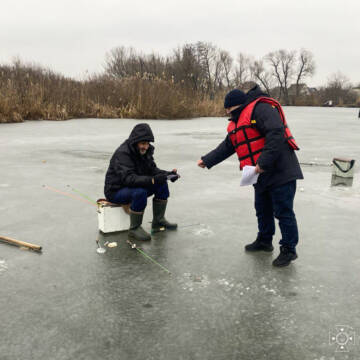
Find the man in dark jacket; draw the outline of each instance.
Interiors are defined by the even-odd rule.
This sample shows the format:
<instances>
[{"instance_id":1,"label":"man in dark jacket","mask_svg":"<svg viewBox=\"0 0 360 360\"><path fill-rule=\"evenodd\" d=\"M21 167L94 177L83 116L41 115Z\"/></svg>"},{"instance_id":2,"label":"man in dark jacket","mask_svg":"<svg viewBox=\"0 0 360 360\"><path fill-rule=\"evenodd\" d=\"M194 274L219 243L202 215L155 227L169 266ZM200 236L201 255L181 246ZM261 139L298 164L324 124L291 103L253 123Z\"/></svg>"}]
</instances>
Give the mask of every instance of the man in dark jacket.
<instances>
[{"instance_id":1,"label":"man in dark jacket","mask_svg":"<svg viewBox=\"0 0 360 360\"><path fill-rule=\"evenodd\" d=\"M245 127L252 127L259 135L256 140L264 141L264 146L257 154L257 160L254 164L256 172L260 174L257 182L254 186L255 190L255 207L258 224L258 235L254 242L245 246L245 250L253 252L260 251L273 251L272 238L275 232L275 224L274 217L278 219L282 237L280 241L280 254L273 262L273 266L288 266L292 260L297 259L296 247L298 240L298 229L293 207L293 202L296 190L296 180L304 178L296 155L285 136L285 126L279 111L282 111L280 105L256 86L246 93L236 89L231 91L226 95L224 105L226 112L232 117L228 120L235 122L235 132L240 129L236 127L243 111L258 99L252 111L251 118L251 124ZM234 145L228 133L223 142L216 148L201 158L198 162L198 166L209 169L235 153L239 144ZM257 152L251 153L250 144L246 140L244 145L249 147L251 156ZM272 101L278 105L279 109L271 105Z\"/></svg>"},{"instance_id":2,"label":"man in dark jacket","mask_svg":"<svg viewBox=\"0 0 360 360\"><path fill-rule=\"evenodd\" d=\"M169 192L167 180L175 181L179 176L176 169L170 171L160 170L156 165L153 158L154 148L149 142L154 142L154 137L150 126L145 123L135 125L128 139L116 150L111 159L106 175L104 192L107 199L113 203L126 204L130 204L130 221L129 238L144 241L152 238L141 226L143 218L144 210L147 204L147 197L154 195L153 202L153 210L152 233L168 229L172 230L177 228L177 224L170 223L165 218L165 213Z\"/></svg>"}]
</instances>

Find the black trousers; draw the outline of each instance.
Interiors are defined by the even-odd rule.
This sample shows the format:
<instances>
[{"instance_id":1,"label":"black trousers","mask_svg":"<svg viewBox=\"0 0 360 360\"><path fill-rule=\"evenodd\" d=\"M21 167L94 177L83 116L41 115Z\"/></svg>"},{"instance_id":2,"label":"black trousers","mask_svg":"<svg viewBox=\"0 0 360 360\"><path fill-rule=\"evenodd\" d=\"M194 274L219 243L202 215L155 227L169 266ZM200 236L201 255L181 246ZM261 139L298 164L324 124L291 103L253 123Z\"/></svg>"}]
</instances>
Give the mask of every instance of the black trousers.
<instances>
[{"instance_id":1,"label":"black trousers","mask_svg":"<svg viewBox=\"0 0 360 360\"><path fill-rule=\"evenodd\" d=\"M258 237L264 242L271 242L272 238L275 233L275 218L278 220L282 238L279 243L290 250L295 252L295 249L298 242L298 230L296 218L293 209L293 204L296 191L296 180L290 182L260 193L255 190L255 206L258 223Z\"/></svg>"}]
</instances>

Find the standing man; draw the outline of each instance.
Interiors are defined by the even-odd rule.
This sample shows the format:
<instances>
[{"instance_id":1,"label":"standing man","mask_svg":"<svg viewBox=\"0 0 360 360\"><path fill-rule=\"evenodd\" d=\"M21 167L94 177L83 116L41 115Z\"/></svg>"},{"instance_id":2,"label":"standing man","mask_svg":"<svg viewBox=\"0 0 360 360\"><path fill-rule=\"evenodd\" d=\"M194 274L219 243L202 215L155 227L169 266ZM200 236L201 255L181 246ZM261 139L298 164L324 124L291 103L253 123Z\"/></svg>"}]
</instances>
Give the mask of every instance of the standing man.
<instances>
[{"instance_id":1,"label":"standing man","mask_svg":"<svg viewBox=\"0 0 360 360\"><path fill-rule=\"evenodd\" d=\"M255 171L260 174L257 182L254 186L255 190L255 207L258 224L258 235L254 242L245 246L245 250L251 252L265 251L269 252L273 251L272 238L275 233L275 223L274 218L278 219L282 237L280 241L280 254L273 262L274 266L280 267L289 265L291 261L297 258L296 247L298 240L298 229L293 207L293 203L296 190L296 180L304 178L296 155L294 151L299 149L287 125L283 111L279 103L266 94L256 85L247 94L237 89L231 91L225 96L224 106L227 114L231 116L228 127L228 133L224 141L216 148L201 158L198 162L198 166L209 169L227 158L236 152L240 162L240 170L246 165L255 166Z\"/></svg>"},{"instance_id":2,"label":"standing man","mask_svg":"<svg viewBox=\"0 0 360 360\"><path fill-rule=\"evenodd\" d=\"M179 177L176 169L170 171L160 170L156 165L153 158L154 148L149 142L154 142L154 137L151 129L149 125L145 123L135 125L129 137L115 152L112 157L106 174L104 192L107 200L113 203L126 204L130 204L130 221L129 238L136 240L148 241L152 237L142 227L143 216L145 208L147 204L147 197L154 195L153 202L153 210L152 233L158 232L166 229L173 230L177 228L177 224L168 222L165 218L165 212L169 195L167 180L176 181Z\"/></svg>"}]
</instances>

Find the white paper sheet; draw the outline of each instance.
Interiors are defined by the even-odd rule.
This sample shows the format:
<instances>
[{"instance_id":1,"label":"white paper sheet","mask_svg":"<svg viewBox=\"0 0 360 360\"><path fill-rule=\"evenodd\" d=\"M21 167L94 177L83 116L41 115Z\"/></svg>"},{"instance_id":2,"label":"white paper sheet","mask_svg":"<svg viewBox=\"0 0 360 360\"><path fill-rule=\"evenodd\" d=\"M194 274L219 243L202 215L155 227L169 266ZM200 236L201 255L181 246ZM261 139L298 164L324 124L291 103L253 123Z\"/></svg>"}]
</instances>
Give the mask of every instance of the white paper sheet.
<instances>
[{"instance_id":1,"label":"white paper sheet","mask_svg":"<svg viewBox=\"0 0 360 360\"><path fill-rule=\"evenodd\" d=\"M255 173L255 166L249 166L245 165L242 171L242 175L241 179L240 186L243 186L252 185L256 183L259 175L258 173Z\"/></svg>"}]
</instances>

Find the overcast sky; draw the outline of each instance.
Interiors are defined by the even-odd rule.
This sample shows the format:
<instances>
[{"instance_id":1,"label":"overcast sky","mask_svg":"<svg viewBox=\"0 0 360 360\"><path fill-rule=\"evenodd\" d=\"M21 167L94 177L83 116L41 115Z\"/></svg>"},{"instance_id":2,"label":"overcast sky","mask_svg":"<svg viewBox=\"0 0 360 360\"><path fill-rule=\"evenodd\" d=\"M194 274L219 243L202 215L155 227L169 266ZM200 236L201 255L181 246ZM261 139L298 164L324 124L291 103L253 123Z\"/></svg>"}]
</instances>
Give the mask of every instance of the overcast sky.
<instances>
[{"instance_id":1,"label":"overcast sky","mask_svg":"<svg viewBox=\"0 0 360 360\"><path fill-rule=\"evenodd\" d=\"M0 63L8 63L16 55L26 62L35 62L67 75L80 78L88 72L102 72L106 52L117 46L131 46L144 52L155 52L165 55L170 54L173 48L189 42L208 41L229 52L235 57L240 51L259 58L271 51L279 49L299 49L303 47L313 52L317 67L316 75L307 83L314 86L325 84L330 74L340 71L356 84L360 82L360 0L336 0L259 0L255 1L227 0L216 1L211 0L72 0L1 0L0 15Z\"/></svg>"}]
</instances>

